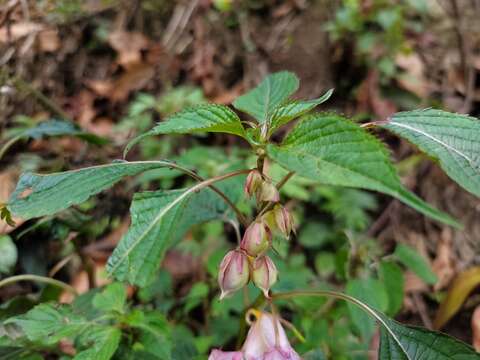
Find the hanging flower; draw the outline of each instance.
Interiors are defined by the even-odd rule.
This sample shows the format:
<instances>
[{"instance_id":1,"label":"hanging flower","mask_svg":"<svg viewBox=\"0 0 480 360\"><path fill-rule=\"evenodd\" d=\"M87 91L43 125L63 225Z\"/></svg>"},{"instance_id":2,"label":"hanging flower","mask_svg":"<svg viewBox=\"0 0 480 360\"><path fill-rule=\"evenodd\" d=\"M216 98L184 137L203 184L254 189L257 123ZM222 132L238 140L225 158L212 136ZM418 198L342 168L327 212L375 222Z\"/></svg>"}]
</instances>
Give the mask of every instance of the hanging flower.
<instances>
[{"instance_id":1,"label":"hanging flower","mask_svg":"<svg viewBox=\"0 0 480 360\"><path fill-rule=\"evenodd\" d=\"M254 260L252 268L252 279L255 285L259 288L264 292L265 297L269 298L269 292L270 288L274 285L277 280L278 274L277 268L271 259L267 256L263 256Z\"/></svg>"},{"instance_id":2,"label":"hanging flower","mask_svg":"<svg viewBox=\"0 0 480 360\"><path fill-rule=\"evenodd\" d=\"M246 251L249 255L254 257L263 253L267 250L270 245L271 238L271 234L270 230L266 224L267 223L263 220L253 222L246 230L240 245L241 248Z\"/></svg>"},{"instance_id":3,"label":"hanging flower","mask_svg":"<svg viewBox=\"0 0 480 360\"><path fill-rule=\"evenodd\" d=\"M271 202L279 202L280 200L280 196L278 191L275 185L270 181L264 181L259 188L258 188L256 193L257 201L258 202L266 201Z\"/></svg>"},{"instance_id":4,"label":"hanging flower","mask_svg":"<svg viewBox=\"0 0 480 360\"><path fill-rule=\"evenodd\" d=\"M244 187L244 191L247 197L251 197L257 190L261 185L263 181L262 175L260 173L257 169L252 169L247 176Z\"/></svg>"},{"instance_id":5,"label":"hanging flower","mask_svg":"<svg viewBox=\"0 0 480 360\"><path fill-rule=\"evenodd\" d=\"M214 349L210 354L208 360L244 360L244 358L242 352L238 351L234 352L226 352L216 349Z\"/></svg>"},{"instance_id":6,"label":"hanging flower","mask_svg":"<svg viewBox=\"0 0 480 360\"><path fill-rule=\"evenodd\" d=\"M225 255L220 265L218 279L219 284L221 291L220 299L221 299L242 288L248 283L250 276L250 270L247 256L242 250L232 250Z\"/></svg>"}]
</instances>

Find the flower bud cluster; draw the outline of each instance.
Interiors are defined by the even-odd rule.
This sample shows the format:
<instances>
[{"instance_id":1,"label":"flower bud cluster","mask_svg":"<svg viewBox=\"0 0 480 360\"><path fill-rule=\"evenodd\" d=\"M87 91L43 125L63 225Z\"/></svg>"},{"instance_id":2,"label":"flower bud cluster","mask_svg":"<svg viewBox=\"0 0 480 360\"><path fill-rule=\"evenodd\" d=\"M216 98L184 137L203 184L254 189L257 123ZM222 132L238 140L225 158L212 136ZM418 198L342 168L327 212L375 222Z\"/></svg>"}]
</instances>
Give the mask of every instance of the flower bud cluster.
<instances>
[{"instance_id":1,"label":"flower bud cluster","mask_svg":"<svg viewBox=\"0 0 480 360\"><path fill-rule=\"evenodd\" d=\"M245 194L249 197L255 196L258 204L268 203L268 210L248 226L238 248L227 253L220 266L218 279L221 290L221 299L244 287L251 280L264 293L265 297L269 297L269 289L277 282L278 272L276 266L266 254L272 244L272 231L278 231L288 239L294 229L293 220L288 210L279 203L280 199L278 190L274 184L255 169L248 174L244 188Z\"/></svg>"}]
</instances>

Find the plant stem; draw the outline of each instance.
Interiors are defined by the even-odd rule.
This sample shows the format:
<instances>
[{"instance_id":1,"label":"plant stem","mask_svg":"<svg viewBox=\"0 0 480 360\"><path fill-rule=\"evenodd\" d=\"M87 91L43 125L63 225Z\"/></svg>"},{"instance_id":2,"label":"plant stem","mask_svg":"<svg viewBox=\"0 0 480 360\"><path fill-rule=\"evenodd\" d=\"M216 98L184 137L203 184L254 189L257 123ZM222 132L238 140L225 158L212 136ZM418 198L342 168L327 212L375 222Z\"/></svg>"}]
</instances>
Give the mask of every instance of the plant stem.
<instances>
[{"instance_id":1,"label":"plant stem","mask_svg":"<svg viewBox=\"0 0 480 360\"><path fill-rule=\"evenodd\" d=\"M22 136L20 135L16 135L18 136L15 136L6 142L0 150L0 159L2 159L4 155L8 150L11 146L13 146L16 142L22 138Z\"/></svg>"},{"instance_id":2,"label":"plant stem","mask_svg":"<svg viewBox=\"0 0 480 360\"><path fill-rule=\"evenodd\" d=\"M233 202L228 198L229 197L214 185L208 185L214 191L232 208L240 222L244 227L248 226L249 222L246 218ZM193 171L189 169L183 167L172 162L172 168L174 168L185 173L187 175L201 182L206 180L200 176ZM251 170L245 170L247 173Z\"/></svg>"},{"instance_id":3,"label":"plant stem","mask_svg":"<svg viewBox=\"0 0 480 360\"><path fill-rule=\"evenodd\" d=\"M54 279L46 277L30 274L24 274L22 275L18 275L6 278L0 281L0 288L13 283L21 281L32 281L45 283L56 286L62 288L67 291L73 293L74 295L78 295L77 291L71 286L61 281Z\"/></svg>"}]
</instances>

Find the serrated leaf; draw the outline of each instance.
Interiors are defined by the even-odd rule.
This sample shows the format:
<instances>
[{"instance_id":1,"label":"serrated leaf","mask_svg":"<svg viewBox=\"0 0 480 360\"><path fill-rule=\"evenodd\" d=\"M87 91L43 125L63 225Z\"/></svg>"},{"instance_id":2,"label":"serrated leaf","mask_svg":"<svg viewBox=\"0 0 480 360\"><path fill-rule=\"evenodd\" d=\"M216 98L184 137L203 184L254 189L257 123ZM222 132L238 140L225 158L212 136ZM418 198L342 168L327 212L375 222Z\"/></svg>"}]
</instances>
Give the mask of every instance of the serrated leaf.
<instances>
[{"instance_id":1,"label":"serrated leaf","mask_svg":"<svg viewBox=\"0 0 480 360\"><path fill-rule=\"evenodd\" d=\"M381 261L379 268L379 275L384 285L388 295L388 308L386 312L391 316L395 315L399 312L401 308L403 303L404 291L404 278L402 270L396 263L389 261Z\"/></svg>"},{"instance_id":2,"label":"serrated leaf","mask_svg":"<svg viewBox=\"0 0 480 360\"><path fill-rule=\"evenodd\" d=\"M143 162L117 162L110 164L45 175L29 173L22 174L15 190L11 196L7 208L14 214L24 219L28 219L53 214L76 204L82 203L92 196L112 186L126 176L132 176L144 171L168 166L172 164L165 161L145 161Z\"/></svg>"},{"instance_id":3,"label":"serrated leaf","mask_svg":"<svg viewBox=\"0 0 480 360\"><path fill-rule=\"evenodd\" d=\"M457 313L468 296L474 289L480 285L480 267L477 266L464 271L455 278L450 286L446 297L442 302L435 316L434 325L435 329L440 329Z\"/></svg>"},{"instance_id":4,"label":"serrated leaf","mask_svg":"<svg viewBox=\"0 0 480 360\"><path fill-rule=\"evenodd\" d=\"M429 109L397 113L391 117L383 127L406 139L417 146L431 157L438 161L443 170L455 181L468 191L480 197L480 121L470 116L450 113L439 110Z\"/></svg>"},{"instance_id":5,"label":"serrated leaf","mask_svg":"<svg viewBox=\"0 0 480 360\"><path fill-rule=\"evenodd\" d=\"M107 271L120 281L126 281L141 286L146 285L158 267L167 249L177 241L181 239L191 226L213 219L224 217L227 207L224 201L210 189L206 189L193 193L183 189L179 190L146 192L135 194L130 210L132 223L127 233L122 239L109 259L107 266Z\"/></svg>"},{"instance_id":6,"label":"serrated leaf","mask_svg":"<svg viewBox=\"0 0 480 360\"><path fill-rule=\"evenodd\" d=\"M92 304L95 308L104 312L108 312L112 311L120 313L123 313L126 301L127 295L126 290L124 285L116 282L108 285L104 288L102 292L97 294L93 297Z\"/></svg>"},{"instance_id":7,"label":"serrated leaf","mask_svg":"<svg viewBox=\"0 0 480 360\"><path fill-rule=\"evenodd\" d=\"M261 123L265 122L276 107L280 105L290 97L299 87L299 81L295 74L286 71L282 71L269 75L256 87L245 94L239 97L233 102L233 106L237 109L251 115Z\"/></svg>"},{"instance_id":8,"label":"serrated leaf","mask_svg":"<svg viewBox=\"0 0 480 360\"><path fill-rule=\"evenodd\" d=\"M379 280L370 278L358 279L349 280L346 286L346 293L360 300L375 309L382 311L386 311L388 307L388 296L385 287ZM355 326L366 341L370 339L374 332L375 328L375 323L373 319L369 317L366 313L353 304L348 303L349 311L353 322Z\"/></svg>"},{"instance_id":9,"label":"serrated leaf","mask_svg":"<svg viewBox=\"0 0 480 360\"><path fill-rule=\"evenodd\" d=\"M476 353L475 350L466 344L445 334L433 332L422 328L402 325L394 321L381 314L383 328L381 330L381 338L379 350L379 360L476 360L480 359L480 354Z\"/></svg>"},{"instance_id":10,"label":"serrated leaf","mask_svg":"<svg viewBox=\"0 0 480 360\"><path fill-rule=\"evenodd\" d=\"M412 248L404 244L398 244L395 250L394 254L398 259L401 262L409 269L415 273L419 277L428 284L435 284L437 281L437 277L431 268L427 260L416 251Z\"/></svg>"},{"instance_id":11,"label":"serrated leaf","mask_svg":"<svg viewBox=\"0 0 480 360\"><path fill-rule=\"evenodd\" d=\"M93 325L78 338L78 342L88 349L78 352L72 360L89 360L93 359L98 360L109 360L113 356L119 345L122 334L120 329L111 326Z\"/></svg>"},{"instance_id":12,"label":"serrated leaf","mask_svg":"<svg viewBox=\"0 0 480 360\"><path fill-rule=\"evenodd\" d=\"M71 337L81 332L88 325L82 317L73 313L68 305L56 305L48 303L43 303L36 306L25 314L5 320L4 324L14 324L20 327L26 336L31 341L47 345L51 345L59 342L62 338Z\"/></svg>"},{"instance_id":13,"label":"serrated leaf","mask_svg":"<svg viewBox=\"0 0 480 360\"><path fill-rule=\"evenodd\" d=\"M124 151L124 155L137 143L145 137L163 134L187 134L213 132L226 133L236 135L247 139L246 132L239 118L236 113L226 106L215 104L206 104L186 109L172 115L165 121L158 124L152 129L146 133L139 136L128 143Z\"/></svg>"},{"instance_id":14,"label":"serrated leaf","mask_svg":"<svg viewBox=\"0 0 480 360\"><path fill-rule=\"evenodd\" d=\"M434 219L453 226L460 226L454 219L427 204L403 186L390 160L384 145L374 137L352 122L338 115L332 114L315 114L304 117L288 135L280 146L271 144L267 146L268 155L274 160L287 169L307 178L326 184L368 189L385 193L395 197L413 208Z\"/></svg>"},{"instance_id":15,"label":"serrated leaf","mask_svg":"<svg viewBox=\"0 0 480 360\"><path fill-rule=\"evenodd\" d=\"M301 116L307 113L318 105L328 100L331 96L333 92L333 89L330 89L323 95L319 98L311 100L305 101L299 101L295 100L279 106L273 111L271 118L271 124L270 133L273 133L277 129L282 126L286 124L292 120Z\"/></svg>"}]
</instances>

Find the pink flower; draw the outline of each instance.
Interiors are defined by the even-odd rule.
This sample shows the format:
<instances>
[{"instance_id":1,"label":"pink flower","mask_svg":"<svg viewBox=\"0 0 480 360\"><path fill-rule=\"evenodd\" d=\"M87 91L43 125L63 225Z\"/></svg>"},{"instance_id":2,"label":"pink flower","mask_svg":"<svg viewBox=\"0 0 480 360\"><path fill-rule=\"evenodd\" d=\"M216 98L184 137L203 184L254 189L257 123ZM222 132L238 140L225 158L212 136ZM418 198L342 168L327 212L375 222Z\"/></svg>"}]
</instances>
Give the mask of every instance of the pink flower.
<instances>
[{"instance_id":1,"label":"pink flower","mask_svg":"<svg viewBox=\"0 0 480 360\"><path fill-rule=\"evenodd\" d=\"M220 300L221 299L240 289L247 284L250 278L250 270L247 256L242 250L232 250L225 255L220 265L218 279L221 290Z\"/></svg>"},{"instance_id":2,"label":"pink flower","mask_svg":"<svg viewBox=\"0 0 480 360\"><path fill-rule=\"evenodd\" d=\"M272 260L268 256L264 255L254 260L252 267L252 279L254 283L257 287L263 291L265 297L269 298L269 291L272 286L277 282L278 272L276 267Z\"/></svg>"},{"instance_id":3,"label":"pink flower","mask_svg":"<svg viewBox=\"0 0 480 360\"><path fill-rule=\"evenodd\" d=\"M241 351L233 352L225 352L215 349L210 354L208 360L302 360L291 346L278 317L269 313L252 310L250 311L256 318L247 335L247 337Z\"/></svg>"},{"instance_id":4,"label":"pink flower","mask_svg":"<svg viewBox=\"0 0 480 360\"><path fill-rule=\"evenodd\" d=\"M243 360L244 358L242 352L238 351L232 352L225 352L217 349L213 349L209 356L208 360Z\"/></svg>"},{"instance_id":5,"label":"pink flower","mask_svg":"<svg viewBox=\"0 0 480 360\"><path fill-rule=\"evenodd\" d=\"M247 197L251 197L257 190L261 185L263 183L263 179L261 174L260 173L257 169L253 169L255 170L250 171L246 179L246 181L244 187L244 191Z\"/></svg>"},{"instance_id":6,"label":"pink flower","mask_svg":"<svg viewBox=\"0 0 480 360\"><path fill-rule=\"evenodd\" d=\"M256 221L249 226L245 231L240 247L244 250L251 256L255 256L259 255L263 253L267 250L270 245L271 238L271 234L270 230L264 220L259 220L261 221Z\"/></svg>"},{"instance_id":7,"label":"pink flower","mask_svg":"<svg viewBox=\"0 0 480 360\"><path fill-rule=\"evenodd\" d=\"M249 330L247 337L242 349L245 360L302 360L291 346L284 330L279 320L278 316L263 312L257 312L257 319Z\"/></svg>"}]
</instances>

